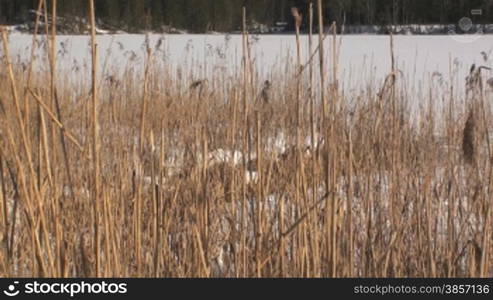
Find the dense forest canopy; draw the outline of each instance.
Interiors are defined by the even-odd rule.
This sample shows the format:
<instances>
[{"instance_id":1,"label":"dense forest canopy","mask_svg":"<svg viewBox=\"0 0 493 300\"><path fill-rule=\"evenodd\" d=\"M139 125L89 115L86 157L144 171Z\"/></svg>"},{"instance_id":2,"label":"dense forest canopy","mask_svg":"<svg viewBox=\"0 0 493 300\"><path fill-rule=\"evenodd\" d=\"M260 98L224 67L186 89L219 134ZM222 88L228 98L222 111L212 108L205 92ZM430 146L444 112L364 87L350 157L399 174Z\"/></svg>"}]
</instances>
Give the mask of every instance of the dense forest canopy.
<instances>
[{"instance_id":1,"label":"dense forest canopy","mask_svg":"<svg viewBox=\"0 0 493 300\"><path fill-rule=\"evenodd\" d=\"M128 31L149 30L159 30L164 25L196 32L217 31L226 32L238 30L241 23L241 6L247 7L249 21L270 26L278 22L287 22L291 27L290 7L297 6L305 16L309 2L317 0L96 0L97 18L108 25ZM490 23L493 18L493 0L323 0L325 17L330 21L344 22L348 25L421 24L437 23L444 24L450 24L455 23L463 17L471 17L471 9L482 9L482 15L473 17L475 23ZM0 24L18 24L32 18L30 11L37 7L38 0L0 0ZM88 0L57 0L57 13L62 16L86 16Z\"/></svg>"}]
</instances>

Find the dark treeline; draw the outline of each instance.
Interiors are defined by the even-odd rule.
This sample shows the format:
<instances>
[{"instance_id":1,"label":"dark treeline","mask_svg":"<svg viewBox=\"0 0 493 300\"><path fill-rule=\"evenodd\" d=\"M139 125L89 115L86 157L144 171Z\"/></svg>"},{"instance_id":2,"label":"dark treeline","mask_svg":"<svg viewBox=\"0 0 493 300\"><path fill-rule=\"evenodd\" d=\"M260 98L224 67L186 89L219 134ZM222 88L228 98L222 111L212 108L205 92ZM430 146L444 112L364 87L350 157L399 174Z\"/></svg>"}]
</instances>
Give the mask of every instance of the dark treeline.
<instances>
[{"instance_id":1,"label":"dark treeline","mask_svg":"<svg viewBox=\"0 0 493 300\"><path fill-rule=\"evenodd\" d=\"M96 0L97 18L106 25L130 31L147 30L160 30L164 25L196 32L217 31L236 31L241 25L241 6L247 7L249 21L271 26L278 22L288 22L288 28L292 26L290 12L290 7L297 6L306 17L308 4L313 0ZM471 17L471 9L482 9L482 15L473 17L474 22L481 23L486 23L493 18L493 0L324 0L324 13L328 21L335 21L349 25L419 24L434 23L447 24L456 23L461 17ZM8 24L21 23L33 18L30 10L37 8L38 0L0 0L0 24ZM58 14L65 17L76 16L84 17L87 11L87 0L58 0Z\"/></svg>"}]
</instances>

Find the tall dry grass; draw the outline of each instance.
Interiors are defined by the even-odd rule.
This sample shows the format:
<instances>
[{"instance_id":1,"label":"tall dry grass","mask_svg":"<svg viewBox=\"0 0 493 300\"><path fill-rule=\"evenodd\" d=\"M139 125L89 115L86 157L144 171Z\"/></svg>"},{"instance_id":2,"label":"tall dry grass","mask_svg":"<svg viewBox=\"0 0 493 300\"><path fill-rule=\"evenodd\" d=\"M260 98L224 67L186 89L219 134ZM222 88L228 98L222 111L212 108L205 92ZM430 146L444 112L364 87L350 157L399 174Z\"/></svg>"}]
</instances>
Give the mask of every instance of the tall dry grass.
<instances>
[{"instance_id":1,"label":"tall dry grass","mask_svg":"<svg viewBox=\"0 0 493 300\"><path fill-rule=\"evenodd\" d=\"M159 61L157 48L147 40L144 71L129 62L122 74L96 70L97 45L94 30L91 50L94 58L91 76L75 81L56 80L72 76L56 69L55 42L51 42L45 58L31 56L51 66L44 71L18 67L8 49L9 38L3 30L0 75L0 272L1 276L90 277L405 277L492 277L491 192L493 173L488 129L493 120L480 73L470 85L465 103L456 92L436 106L437 87L430 85L429 98L420 101L427 104L412 115L406 83L394 66L385 80L368 83L368 89L356 92L345 91L337 76L337 40L334 35L331 61L325 61L323 46L315 48L311 37L307 62L297 55L297 63L274 70L269 82L268 101L264 101L265 79L255 70L244 16L242 67L229 79L218 73L198 79L195 71L185 75ZM57 30L44 28L53 39ZM46 1L40 1L39 11L46 9ZM299 35L293 41L301 52ZM313 27L313 6L308 17ZM297 23L302 16L293 10ZM314 74L319 65L323 74Z\"/></svg>"}]
</instances>

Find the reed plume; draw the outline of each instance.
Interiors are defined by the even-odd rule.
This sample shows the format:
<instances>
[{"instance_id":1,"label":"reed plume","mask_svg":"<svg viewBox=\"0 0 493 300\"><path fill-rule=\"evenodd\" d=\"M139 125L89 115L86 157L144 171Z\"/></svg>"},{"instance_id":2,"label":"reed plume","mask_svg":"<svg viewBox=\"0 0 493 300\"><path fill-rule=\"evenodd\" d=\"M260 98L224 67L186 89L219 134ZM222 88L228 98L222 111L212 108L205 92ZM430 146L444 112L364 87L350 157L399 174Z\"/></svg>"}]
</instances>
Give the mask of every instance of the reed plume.
<instances>
[{"instance_id":1,"label":"reed plume","mask_svg":"<svg viewBox=\"0 0 493 300\"><path fill-rule=\"evenodd\" d=\"M465 161L470 164L473 164L475 157L475 138L476 124L474 116L474 111L471 109L464 127L463 133L463 137L462 148Z\"/></svg>"},{"instance_id":2,"label":"reed plume","mask_svg":"<svg viewBox=\"0 0 493 300\"><path fill-rule=\"evenodd\" d=\"M300 28L302 23L302 16L297 7L292 7L291 10L292 15L295 21L295 26L298 28Z\"/></svg>"}]
</instances>

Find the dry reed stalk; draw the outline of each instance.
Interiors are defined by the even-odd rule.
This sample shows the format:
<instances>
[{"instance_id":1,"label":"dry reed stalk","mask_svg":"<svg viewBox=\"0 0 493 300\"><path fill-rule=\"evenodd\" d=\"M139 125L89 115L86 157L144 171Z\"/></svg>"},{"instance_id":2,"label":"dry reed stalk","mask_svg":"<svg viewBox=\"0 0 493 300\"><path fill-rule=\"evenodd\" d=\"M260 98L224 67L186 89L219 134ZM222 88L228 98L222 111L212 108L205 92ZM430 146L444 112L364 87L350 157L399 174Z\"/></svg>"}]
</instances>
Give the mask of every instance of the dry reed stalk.
<instances>
[{"instance_id":1,"label":"dry reed stalk","mask_svg":"<svg viewBox=\"0 0 493 300\"><path fill-rule=\"evenodd\" d=\"M0 147L0 197L1 199L0 204L1 214L3 222L4 238L4 248L7 252L7 255L3 255L4 259L2 261L5 266L4 268L6 276L10 276L11 272L11 268L6 266L11 266L11 259L12 249L9 242L14 236L9 233L9 216L8 211L7 192L5 183L4 172L4 159L2 147ZM12 227L14 232L15 227L13 223ZM12 217L16 216L14 214Z\"/></svg>"},{"instance_id":2,"label":"dry reed stalk","mask_svg":"<svg viewBox=\"0 0 493 300\"><path fill-rule=\"evenodd\" d=\"M329 109L325 95L325 73L324 50L323 44L324 40L323 14L322 1L320 0L318 2L319 40L319 44L320 86L320 90L323 114L323 123L325 134L325 140L330 144L326 146L324 155L328 156L325 162L324 168L325 170L325 180L326 192L332 195L331 197L327 197L325 203L325 213L324 218L325 226L324 230L325 242L325 254L324 256L328 264L328 272L329 276L333 277L336 269L335 262L334 240L333 229L335 226L335 199L333 182L335 181L333 169L333 159L336 154L332 151L335 143L332 133L334 124L329 121ZM330 115L335 119L335 112Z\"/></svg>"},{"instance_id":3,"label":"dry reed stalk","mask_svg":"<svg viewBox=\"0 0 493 300\"><path fill-rule=\"evenodd\" d=\"M325 97L325 73L324 52L324 48L323 44L324 40L324 29L322 0L318 0L318 4L317 7L318 11L319 33L319 54L320 76L320 89L322 108L325 119L328 115L327 105Z\"/></svg>"},{"instance_id":4,"label":"dry reed stalk","mask_svg":"<svg viewBox=\"0 0 493 300\"><path fill-rule=\"evenodd\" d=\"M332 24L332 34L333 38L332 51L333 56L332 59L333 68L332 81L333 79L332 88L332 95L333 99L332 104L332 108L331 110L334 114L336 111L337 104L338 98L338 56L339 58L337 43L337 25L335 21Z\"/></svg>"},{"instance_id":5,"label":"dry reed stalk","mask_svg":"<svg viewBox=\"0 0 493 300\"><path fill-rule=\"evenodd\" d=\"M161 255L159 255L164 247L162 247L163 242L162 241L164 223L163 222L164 218L163 203L163 193L164 195L163 187L164 181L166 177L165 170L165 129L165 122L163 119L161 126L161 137L160 152L160 156L157 173L159 177L159 183L157 191L156 216L157 230L155 238L154 266L154 276L159 277L161 273L161 268L160 268L162 260Z\"/></svg>"},{"instance_id":6,"label":"dry reed stalk","mask_svg":"<svg viewBox=\"0 0 493 300\"><path fill-rule=\"evenodd\" d=\"M301 173L303 167L301 149L301 120L302 116L301 103L301 95L302 91L301 80L297 80L296 91L296 157L295 162L296 166L295 177L295 197L294 202L299 204L300 200ZM300 27L302 23L302 16L296 7L293 7L291 10L293 17L295 21L296 37L296 48L297 52L296 68L296 72L301 72L302 65L301 60L301 54ZM281 231L282 233L284 230L284 226L282 226ZM284 251L282 246L280 250ZM281 256L285 254L281 252ZM281 219L283 216L281 214Z\"/></svg>"},{"instance_id":7,"label":"dry reed stalk","mask_svg":"<svg viewBox=\"0 0 493 300\"><path fill-rule=\"evenodd\" d=\"M98 55L96 39L96 30L95 13L94 0L89 0L89 16L91 28L91 48L92 66L91 81L92 88L91 92L92 98L92 141L93 171L93 195L94 199L93 214L94 238L93 242L95 262L94 268L95 276L99 277L101 273L101 268L100 233L100 194L101 190L100 183L100 158L99 151L100 147L99 134L99 129L98 110L99 106L97 90L97 73Z\"/></svg>"},{"instance_id":8,"label":"dry reed stalk","mask_svg":"<svg viewBox=\"0 0 493 300\"><path fill-rule=\"evenodd\" d=\"M427 254L429 260L427 264L429 266L428 273L424 276L429 277L436 277L436 268L435 253L433 245L431 242L433 240L432 229L433 224L432 217L432 212L431 197L432 199L431 189L430 176L425 176L424 181L425 181L424 185L425 197L424 201L426 212L426 234L427 238L430 242L427 247Z\"/></svg>"},{"instance_id":9,"label":"dry reed stalk","mask_svg":"<svg viewBox=\"0 0 493 300\"><path fill-rule=\"evenodd\" d=\"M54 112L56 110L55 97L56 84L57 76L56 55L57 51L56 36L57 28L57 0L51 0L52 7L51 14L51 31L46 33L49 38L49 43L48 58L50 66L50 104ZM55 141L56 131L55 127L50 127L51 131L50 149L55 148ZM53 170L54 166L52 164L46 166L51 170L54 181L57 181L57 173ZM47 153L50 157L49 161L52 162L56 159L54 150ZM52 205L55 215L57 214L58 204L53 198ZM58 238L58 234L56 234L56 244L57 254L59 254L60 245ZM55 226L58 227L57 223Z\"/></svg>"},{"instance_id":10,"label":"dry reed stalk","mask_svg":"<svg viewBox=\"0 0 493 300\"><path fill-rule=\"evenodd\" d=\"M41 126L39 126L38 135L42 138L39 138L38 151L38 158L40 162L38 170L39 185L41 186L41 178L43 177L42 173L44 169L48 177L51 188L54 186L53 181L54 183L50 153L48 150L50 147L49 142L49 138L47 126L44 114L41 108L40 109L38 103L38 116ZM47 77L50 78L50 94L53 81L52 79L53 75L53 61L52 57L54 52L50 50L54 47L53 42L51 35L48 18L49 17L48 8L48 4L47 0L44 0L43 7L44 13L45 33L48 42L48 48L47 55L49 66L47 70ZM45 164L44 168L41 165L41 157L43 157ZM50 104L52 104L52 98L50 98Z\"/></svg>"},{"instance_id":11,"label":"dry reed stalk","mask_svg":"<svg viewBox=\"0 0 493 300\"><path fill-rule=\"evenodd\" d=\"M392 120L392 140L397 141L396 136L396 80L397 70L396 68L394 48L394 37L391 29L390 36L390 43L391 73L390 77L392 82L390 82L391 86ZM395 151L392 151L392 166L396 165L395 164ZM396 147L392 147L393 150ZM396 170L393 170L393 174L394 172Z\"/></svg>"},{"instance_id":12,"label":"dry reed stalk","mask_svg":"<svg viewBox=\"0 0 493 300\"><path fill-rule=\"evenodd\" d=\"M134 243L134 252L136 268L136 276L141 276L142 268L142 252L141 248L142 244L142 205L143 200L142 197L142 190L143 174L144 174L142 169L140 169L141 174L137 175L138 176L137 181L138 181L133 205L133 217ZM136 150L134 148L134 156Z\"/></svg>"},{"instance_id":13,"label":"dry reed stalk","mask_svg":"<svg viewBox=\"0 0 493 300\"><path fill-rule=\"evenodd\" d=\"M24 146L24 149L30 165L32 168L32 162L31 155L29 149L30 148L27 139L25 124L22 117L22 113L20 107L19 100L16 83L13 70L8 47L8 40L6 32L4 28L0 27L4 49L3 48L6 61L7 68L10 84L11 91L15 106L18 125L20 129Z\"/></svg>"},{"instance_id":14,"label":"dry reed stalk","mask_svg":"<svg viewBox=\"0 0 493 300\"><path fill-rule=\"evenodd\" d=\"M56 59L57 47L56 43L57 25L57 0L52 0L52 20L50 36L50 49L49 53L50 71L50 100L53 105L55 101L56 77L57 70L56 69Z\"/></svg>"},{"instance_id":15,"label":"dry reed stalk","mask_svg":"<svg viewBox=\"0 0 493 300\"><path fill-rule=\"evenodd\" d=\"M202 159L202 171L198 180L199 184L197 186L197 193L200 203L198 203L199 224L199 228L197 228L197 232L201 235L197 236L200 240L200 247L204 247L200 250L205 253L206 251L207 244L209 240L210 216L209 212L210 202L208 195L208 189L209 175L208 173L209 163L208 159L209 155L209 147L207 137L207 128L204 127L201 131L199 135L200 135ZM208 265L209 265L205 259L205 254L203 263L205 272L207 277L208 277L210 273Z\"/></svg>"},{"instance_id":16,"label":"dry reed stalk","mask_svg":"<svg viewBox=\"0 0 493 300\"><path fill-rule=\"evenodd\" d=\"M257 182L257 192L255 201L254 205L256 218L255 223L255 251L256 269L256 273L257 277L262 277L262 262L261 255L263 248L262 242L263 236L263 228L262 224L263 218L262 219L263 211L263 202L264 196L262 182L262 177L263 167L262 162L263 156L262 158L261 138L262 140L261 131L261 119L260 114L257 110L255 113L256 125L256 141L257 163L257 171L258 175Z\"/></svg>"},{"instance_id":17,"label":"dry reed stalk","mask_svg":"<svg viewBox=\"0 0 493 300\"><path fill-rule=\"evenodd\" d=\"M348 220L347 224L348 244L349 243L347 257L348 255L348 268L347 277L354 277L354 257L355 253L354 244L354 236L353 232L354 228L353 219L353 215L354 189L354 182L353 178L354 174L353 169L354 156L353 147L353 134L352 136L353 129L352 124L350 124L348 136L348 159L347 163L348 175L347 211L348 215L347 216Z\"/></svg>"},{"instance_id":18,"label":"dry reed stalk","mask_svg":"<svg viewBox=\"0 0 493 300\"><path fill-rule=\"evenodd\" d=\"M462 141L462 147L463 155L465 160L468 164L473 165L475 161L476 150L475 149L475 141L476 123L473 109L471 109L469 113L464 127Z\"/></svg>"},{"instance_id":19,"label":"dry reed stalk","mask_svg":"<svg viewBox=\"0 0 493 300\"><path fill-rule=\"evenodd\" d=\"M24 203L28 221L29 222L33 240L33 244L35 245L35 252L34 254L36 259L39 277L47 277L56 272L53 258L50 250L48 247L48 256L50 260L50 269L47 267L43 258L43 247L41 243L39 235L40 235L38 228L33 228L36 221L34 209L30 200L25 175L21 167L22 164L18 154L15 154L14 157L16 164L19 168L20 171L18 175L20 191L17 193L20 198L22 192L25 197L25 203ZM38 205L37 209L41 212L41 224L44 235L48 232L44 221L44 212L40 203L40 197L37 197ZM9 129L7 133L10 146L14 149L15 145L13 135ZM43 242L47 243L47 238L45 238ZM12 236L16 232L11 232ZM13 246L13 240L11 246Z\"/></svg>"},{"instance_id":20,"label":"dry reed stalk","mask_svg":"<svg viewBox=\"0 0 493 300\"><path fill-rule=\"evenodd\" d=\"M491 262L490 263L491 250L489 246L491 239L491 224L492 214L491 203L486 203L485 216L484 221L485 219L485 224L483 228L483 238L481 244L483 250L481 253L481 259L479 277L486 278L490 276L489 273Z\"/></svg>"},{"instance_id":21,"label":"dry reed stalk","mask_svg":"<svg viewBox=\"0 0 493 300\"><path fill-rule=\"evenodd\" d=\"M232 170L230 179L229 188L227 191L229 194L227 201L231 203L233 212L232 217L236 220L240 219L238 214L239 210L237 194L237 174L234 160L231 160L230 165ZM231 129L229 133L229 143L231 151L234 151L236 148L235 136L237 128L238 102L238 92L236 88L233 89L232 112L232 122ZM240 261L242 252L238 249L235 249L234 254L234 261ZM240 268L237 269L234 275L236 277L240 277ZM233 236L237 237L239 235L235 233Z\"/></svg>"},{"instance_id":22,"label":"dry reed stalk","mask_svg":"<svg viewBox=\"0 0 493 300\"><path fill-rule=\"evenodd\" d=\"M103 223L102 226L104 230L105 260L105 264L106 265L102 266L103 271L101 271L101 276L106 278L111 277L110 269L116 269L116 266L112 266L111 255L111 243L110 238L112 237L110 229L111 220L111 214L109 210L109 206L108 191L104 189L102 197L102 213L100 213L104 216L102 219Z\"/></svg>"},{"instance_id":23,"label":"dry reed stalk","mask_svg":"<svg viewBox=\"0 0 493 300\"><path fill-rule=\"evenodd\" d=\"M314 88L315 90L313 60L309 59L309 65L310 95L309 93L310 101L310 117L311 137L310 135L311 142L310 149L312 153L311 160L311 179L312 183L311 187L312 191L312 203L316 203L316 192L315 194L317 184L316 167L318 165L320 152L318 148L315 144L315 133L316 121ZM312 265L313 271L313 276L318 277L320 276L320 267L318 262L319 252L318 242L312 242L310 246L313 252L313 261ZM313 53L313 28L314 18L313 3L310 1L309 8L309 49L310 53ZM313 232L314 237L310 239L313 241L318 241L318 236L317 232ZM313 217L310 217L309 224L315 224Z\"/></svg>"},{"instance_id":24,"label":"dry reed stalk","mask_svg":"<svg viewBox=\"0 0 493 300\"><path fill-rule=\"evenodd\" d=\"M50 109L35 92L29 89L30 93L33 97L43 109L49 115L52 120L59 128L66 137L77 147L79 151L83 152L83 149L81 145L73 135L66 127L54 114Z\"/></svg>"},{"instance_id":25,"label":"dry reed stalk","mask_svg":"<svg viewBox=\"0 0 493 300\"><path fill-rule=\"evenodd\" d=\"M286 261L285 249L286 245L285 238L283 235L286 229L285 220L286 209L285 208L285 198L281 197L279 201L280 201L279 208L279 229L279 233L280 239L278 252L279 254L280 273L279 275L280 277L284 277L286 273L286 265L285 267Z\"/></svg>"},{"instance_id":26,"label":"dry reed stalk","mask_svg":"<svg viewBox=\"0 0 493 300\"><path fill-rule=\"evenodd\" d=\"M60 138L60 142L62 146L62 149L65 167L67 175L68 183L69 188L71 192L71 195L74 195L73 182L72 178L72 174L69 161L70 161L68 149L65 137L66 135L70 140L71 138L73 143L76 139L70 133L66 133L64 127L59 126ZM60 120L60 124L63 122L62 113L60 105L60 101L59 101L57 92L55 89L55 106L57 114L58 119ZM80 151L83 147L78 147Z\"/></svg>"},{"instance_id":27,"label":"dry reed stalk","mask_svg":"<svg viewBox=\"0 0 493 300\"><path fill-rule=\"evenodd\" d=\"M144 77L143 90L143 94L141 102L140 130L140 154L143 155L145 136L145 123L147 111L148 102L149 78L150 65L152 64L152 51L150 45L148 41L149 37L146 35L146 41L147 45L146 50L146 60Z\"/></svg>"},{"instance_id":28,"label":"dry reed stalk","mask_svg":"<svg viewBox=\"0 0 493 300\"><path fill-rule=\"evenodd\" d=\"M194 230L195 234L196 242L198 247L197 248L199 252L200 263L199 269L199 273L201 277L210 277L210 271L206 260L206 256L203 244L202 243L200 234L197 228L198 227L194 227L195 231ZM200 272L201 269L204 273Z\"/></svg>"},{"instance_id":29,"label":"dry reed stalk","mask_svg":"<svg viewBox=\"0 0 493 300\"><path fill-rule=\"evenodd\" d=\"M151 129L149 136L149 142L151 151L151 184L152 214L153 218L151 228L151 235L153 244L152 247L155 253L154 256L154 264L153 273L157 275L158 270L157 261L157 255L159 239L158 237L159 215L159 190L162 184L162 180L158 180L158 178L162 178L158 171L155 158L156 156L156 146L153 132Z\"/></svg>"},{"instance_id":30,"label":"dry reed stalk","mask_svg":"<svg viewBox=\"0 0 493 300\"><path fill-rule=\"evenodd\" d=\"M310 115L311 133L311 147L314 147L315 132L314 115L314 74L313 61L309 59L308 65L309 63L309 87L310 85L309 94ZM313 53L313 3L310 1L308 10L309 12L309 35L308 42L309 54Z\"/></svg>"},{"instance_id":31,"label":"dry reed stalk","mask_svg":"<svg viewBox=\"0 0 493 300\"><path fill-rule=\"evenodd\" d=\"M454 144L454 136L455 134L452 126L454 118L454 109L455 105L454 100L454 85L450 84L448 111L448 118L445 125L447 129L447 144ZM453 249L453 241L455 236L455 232L453 224L455 220L453 216L455 216L455 204L454 197L450 197L450 204L447 211L448 215L447 220L447 236L449 237L445 244L448 249ZM447 177L453 178L454 155L454 151L449 147L447 150ZM454 79L453 64L451 54L449 54L449 82L453 83ZM454 258L449 252L446 259L448 265L452 265ZM447 272L446 277L452 277L453 271L451 267Z\"/></svg>"},{"instance_id":32,"label":"dry reed stalk","mask_svg":"<svg viewBox=\"0 0 493 300\"><path fill-rule=\"evenodd\" d=\"M390 47L391 69L390 75L391 109L391 163L391 183L390 188L391 198L390 209L389 213L392 219L392 226L395 226L400 223L398 214L394 211L399 209L398 197L399 177L398 155L399 149L399 136L400 131L398 127L396 100L397 69L396 64L394 41L393 27L390 32ZM434 267L434 257L430 248L428 254L431 266ZM435 274L433 269L430 274Z\"/></svg>"},{"instance_id":33,"label":"dry reed stalk","mask_svg":"<svg viewBox=\"0 0 493 300\"><path fill-rule=\"evenodd\" d=\"M37 36L39 28L39 23L43 8L45 4L45 0L38 0L38 6L36 12L35 24L32 41L31 47L30 60L28 67L27 74L28 72L27 78L26 87L24 95L24 100L25 108L24 106L26 128L27 126L29 129L29 121L30 109L28 97L28 90L30 86L33 72L32 72L35 59L35 53L37 41Z\"/></svg>"},{"instance_id":34,"label":"dry reed stalk","mask_svg":"<svg viewBox=\"0 0 493 300\"><path fill-rule=\"evenodd\" d=\"M485 222L483 228L483 239L481 243L481 246L483 250L481 254L481 262L479 276L485 278L489 276L489 272L491 264L491 250L490 243L492 236L491 224L492 218L492 205L490 199L483 199L483 209L485 216L484 218ZM488 177L487 181L488 185L488 194L491 194L491 189L493 185L493 159L489 132L487 124L487 119L486 110L484 104L485 102L483 90L481 96L481 105L483 121L483 124L485 132L485 137L487 141L489 166L488 169Z\"/></svg>"},{"instance_id":35,"label":"dry reed stalk","mask_svg":"<svg viewBox=\"0 0 493 300\"><path fill-rule=\"evenodd\" d=\"M480 67L478 71L479 83L478 81L479 89L479 107L481 111L482 124L484 133L484 138L486 142L488 156L492 161L493 157L492 148L490 139L489 128L486 114L485 101L485 92L483 87L483 83L482 72L481 74L482 67ZM489 178L493 178L493 164L490 164L489 171ZM487 67L485 67L485 69L490 69Z\"/></svg>"},{"instance_id":36,"label":"dry reed stalk","mask_svg":"<svg viewBox=\"0 0 493 300\"><path fill-rule=\"evenodd\" d=\"M331 124L329 125L330 133L328 141L331 141L330 146L330 151L329 155L331 168L330 185L330 190L333 191L331 202L331 217L330 221L331 231L330 235L331 241L330 240L331 248L331 277L337 277L337 266L338 258L337 243L338 245L337 236L337 229L338 225L336 211L337 211L336 198L335 192L337 189L338 165L338 160L336 154L338 152L336 148L337 143L336 140L336 129L337 111L336 111L338 99L337 76L337 53L336 40L337 26L335 21L332 25L333 33L333 75L332 98L331 106L330 110Z\"/></svg>"},{"instance_id":37,"label":"dry reed stalk","mask_svg":"<svg viewBox=\"0 0 493 300\"><path fill-rule=\"evenodd\" d=\"M249 147L248 138L249 134L248 127L249 124L248 119L248 105L247 100L248 86L248 56L247 52L248 44L247 38L246 9L244 6L242 9L242 47L243 81L242 79L243 87L243 115L244 123L243 121L244 134L242 146L242 153L249 153ZM241 261L242 269L241 276L246 277L248 273L247 252L247 238L246 234L247 220L247 211L246 182L244 178L242 181L241 214L241 240L240 249L242 249ZM244 157L243 162L243 166L242 171L244 175L247 170L247 163Z\"/></svg>"},{"instance_id":38,"label":"dry reed stalk","mask_svg":"<svg viewBox=\"0 0 493 300\"><path fill-rule=\"evenodd\" d=\"M249 111L248 106L248 83L250 76L249 67L250 65L248 51L249 46L248 43L248 36L246 16L246 7L243 7L242 12L242 51L243 55L242 59L243 67L243 104L244 116L246 117Z\"/></svg>"},{"instance_id":39,"label":"dry reed stalk","mask_svg":"<svg viewBox=\"0 0 493 300\"><path fill-rule=\"evenodd\" d=\"M51 35L51 55L49 55L51 76L50 77L50 91L51 101L59 119L61 124L63 121L60 103L58 96L56 84L57 77L56 76L57 71L56 50L56 38L57 32L56 21L57 15L56 11L57 5L57 0L52 0L52 19L53 19ZM65 137L65 132L64 127L59 127L59 131L60 145L61 143L65 170L67 175L68 187L70 195L71 200L74 202L75 198L74 186L72 178L72 174L69 161L70 161L68 149ZM60 263L62 256L61 242L63 233L62 230L65 226L62 223L62 218L60 214L60 217L56 217L56 221L55 228L57 256L59 257L58 263L59 263L58 269L61 275L63 272ZM59 216L59 211L63 210L63 203L66 198L64 194L62 202L60 199L53 201L53 208L55 216ZM53 148L55 148L55 126L52 127L53 144ZM45 123L43 114L40 110L40 116L43 123ZM75 142L75 137L71 139ZM58 181L56 177L54 181Z\"/></svg>"},{"instance_id":40,"label":"dry reed stalk","mask_svg":"<svg viewBox=\"0 0 493 300\"><path fill-rule=\"evenodd\" d=\"M39 137L40 135L39 144L38 158L41 162L42 156L45 163L46 174L51 187L55 186L53 185L54 180L52 173L49 146L49 138L47 126L43 110L39 107L39 120L40 124L39 129ZM40 165L39 172L39 178L41 178L43 169ZM41 180L37 181L41 184Z\"/></svg>"},{"instance_id":41,"label":"dry reed stalk","mask_svg":"<svg viewBox=\"0 0 493 300\"><path fill-rule=\"evenodd\" d=\"M17 122L20 129L21 135L22 145L27 159L28 169L32 178L36 177L29 143L27 139L26 129L24 121L22 117L16 83L8 47L8 41L6 32L3 27L0 27L2 37L3 47L12 95L14 102ZM43 211L43 203L39 189L32 181L31 186L34 190L37 207L39 211L40 224L42 228L45 246L51 269L52 274L56 274L54 259L50 246L49 239L44 209ZM38 239L37 248L38 257L44 257L41 253L41 247ZM17 160L19 167L23 165ZM11 129L9 128L8 133L11 134ZM48 270L45 267L44 270ZM27 184L24 180L23 182Z\"/></svg>"},{"instance_id":42,"label":"dry reed stalk","mask_svg":"<svg viewBox=\"0 0 493 300\"><path fill-rule=\"evenodd\" d=\"M317 4L319 28L319 56L320 78L320 92L323 115L323 124L325 131L325 141L331 141L330 145L334 144L331 139L329 127L330 125L328 121L329 114L327 101L325 95L325 72L324 49L324 29L322 0L318 0ZM328 196L325 202L325 226L324 231L326 252L324 256L328 263L330 270L329 274L332 275L333 271L332 250L333 248L331 235L332 229L331 219L333 221L331 210L331 206L332 202ZM325 184L327 193L332 193L331 187L330 174L331 165L330 164L330 159L326 159L324 167L325 171ZM329 148L326 148L324 154L327 154Z\"/></svg>"}]
</instances>

